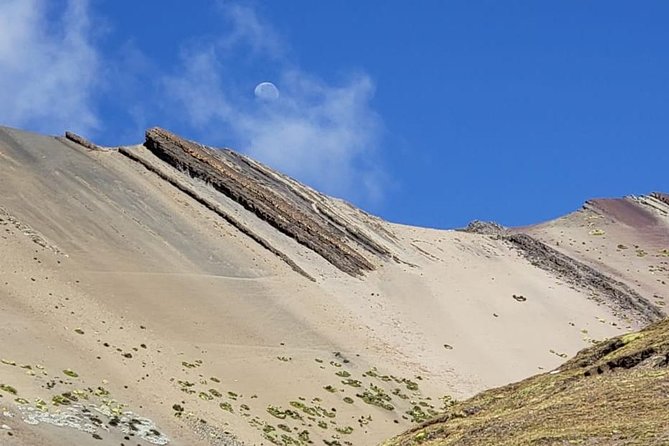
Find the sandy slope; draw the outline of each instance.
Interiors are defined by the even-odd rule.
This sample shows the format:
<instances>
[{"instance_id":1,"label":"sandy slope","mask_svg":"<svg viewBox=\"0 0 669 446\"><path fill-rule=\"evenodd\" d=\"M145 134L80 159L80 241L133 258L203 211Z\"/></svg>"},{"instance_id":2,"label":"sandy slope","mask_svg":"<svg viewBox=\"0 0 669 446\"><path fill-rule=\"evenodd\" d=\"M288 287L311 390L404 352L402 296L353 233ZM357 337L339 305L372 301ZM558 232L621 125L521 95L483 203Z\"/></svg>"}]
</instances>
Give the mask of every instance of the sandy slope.
<instances>
[{"instance_id":1,"label":"sandy slope","mask_svg":"<svg viewBox=\"0 0 669 446\"><path fill-rule=\"evenodd\" d=\"M591 200L581 209L562 218L522 230L540 239L561 251L627 283L663 309L669 304L669 220L669 206L656 198L646 196L615 199L605 199Z\"/></svg>"},{"instance_id":2,"label":"sandy slope","mask_svg":"<svg viewBox=\"0 0 669 446\"><path fill-rule=\"evenodd\" d=\"M639 325L616 317L608 306L592 300L586 292L530 264L503 240L483 235L408 227L369 219L337 201L330 205L377 235L382 227L399 262L374 260L378 268L359 279L340 272L324 259L276 231L204 184L193 182L195 188L211 196L277 246L317 280L311 282L213 212L134 161L116 152L90 151L71 143L8 129L0 129L0 358L0 383L15 388L16 394L1 390L1 445L138 444L159 443L164 434L175 445L234 444L233 436L248 444L306 442L340 444L372 444L407 429L418 416L414 407L439 409L444 390L457 399L552 368L591 342ZM79 404L102 408L101 427L84 418L80 425L92 424L90 432L42 423L34 425L24 423L29 408L38 406L41 398L52 415ZM127 436L108 422L126 410L153 421L158 434ZM55 407L52 397L76 390L77 401ZM360 397L367 388L367 401L393 405L391 409L368 404Z\"/></svg>"}]
</instances>

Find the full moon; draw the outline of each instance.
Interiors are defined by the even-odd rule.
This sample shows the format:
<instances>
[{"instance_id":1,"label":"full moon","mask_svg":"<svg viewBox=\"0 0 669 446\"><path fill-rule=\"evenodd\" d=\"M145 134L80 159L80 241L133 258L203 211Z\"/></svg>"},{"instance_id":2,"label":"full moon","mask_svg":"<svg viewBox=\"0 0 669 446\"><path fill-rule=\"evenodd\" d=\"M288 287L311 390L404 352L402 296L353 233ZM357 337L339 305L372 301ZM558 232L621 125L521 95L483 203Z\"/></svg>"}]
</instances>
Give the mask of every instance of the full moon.
<instances>
[{"instance_id":1,"label":"full moon","mask_svg":"<svg viewBox=\"0 0 669 446\"><path fill-rule=\"evenodd\" d=\"M279 91L273 83L269 82L261 82L255 87L254 92L255 96L260 99L268 101L276 100L279 96Z\"/></svg>"}]
</instances>

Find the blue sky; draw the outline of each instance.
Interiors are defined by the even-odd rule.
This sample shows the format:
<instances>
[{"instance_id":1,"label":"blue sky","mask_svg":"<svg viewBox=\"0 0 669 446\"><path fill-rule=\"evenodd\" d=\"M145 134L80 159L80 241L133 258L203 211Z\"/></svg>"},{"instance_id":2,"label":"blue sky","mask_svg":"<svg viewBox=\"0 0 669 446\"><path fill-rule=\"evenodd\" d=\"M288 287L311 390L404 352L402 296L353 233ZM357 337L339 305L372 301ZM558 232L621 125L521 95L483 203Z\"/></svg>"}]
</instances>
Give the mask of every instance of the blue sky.
<instances>
[{"instance_id":1,"label":"blue sky","mask_svg":"<svg viewBox=\"0 0 669 446\"><path fill-rule=\"evenodd\" d=\"M306 0L254 2L198 1L0 0L0 123L53 134L73 129L107 145L141 142L144 129L157 124L207 144L239 149L324 191L346 199L391 221L442 228L462 226L472 219L494 220L507 225L522 225L549 219L578 208L585 199L669 190L669 3L664 1L627 2L613 1L357 1L317 2ZM255 85L271 80L281 92L277 100L263 100L253 95Z\"/></svg>"}]
</instances>

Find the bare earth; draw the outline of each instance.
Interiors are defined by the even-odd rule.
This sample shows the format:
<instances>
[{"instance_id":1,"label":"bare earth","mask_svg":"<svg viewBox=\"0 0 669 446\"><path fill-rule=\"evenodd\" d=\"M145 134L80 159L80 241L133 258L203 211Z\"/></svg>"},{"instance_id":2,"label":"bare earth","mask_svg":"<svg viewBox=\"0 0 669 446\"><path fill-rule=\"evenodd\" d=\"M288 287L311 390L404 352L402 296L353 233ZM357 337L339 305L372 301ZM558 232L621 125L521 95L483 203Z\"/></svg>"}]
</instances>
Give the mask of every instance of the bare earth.
<instances>
[{"instance_id":1,"label":"bare earth","mask_svg":"<svg viewBox=\"0 0 669 446\"><path fill-rule=\"evenodd\" d=\"M642 315L624 311L592 291L531 263L503 237L458 231L435 230L390 224L277 175L278 181L316 200L313 208L332 212L385 247L392 255L374 256L351 241L351 246L375 267L359 275L350 275L205 182L193 179L140 146L129 148L136 160L114 150L94 150L71 142L0 127L0 430L1 445L216 445L239 444L376 444L441 411L443 396L458 399L553 368L595 341L639 328L648 322ZM669 250L669 205L647 197L634 202L644 213L630 212L626 204L594 205L564 218L521 231L631 287L662 312L666 310ZM223 210L294 262L303 274L221 216ZM165 180L147 164L194 190L197 199ZM640 235L639 225L653 230Z\"/></svg>"}]
</instances>

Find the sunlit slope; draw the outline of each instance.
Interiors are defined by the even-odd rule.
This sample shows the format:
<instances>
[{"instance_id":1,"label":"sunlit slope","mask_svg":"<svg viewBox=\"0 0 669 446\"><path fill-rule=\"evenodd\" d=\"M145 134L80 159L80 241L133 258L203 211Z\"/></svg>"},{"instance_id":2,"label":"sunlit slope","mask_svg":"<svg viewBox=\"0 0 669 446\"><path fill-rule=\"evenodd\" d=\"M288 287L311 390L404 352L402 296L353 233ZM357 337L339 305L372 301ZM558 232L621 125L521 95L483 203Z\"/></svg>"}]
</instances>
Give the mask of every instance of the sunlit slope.
<instances>
[{"instance_id":1,"label":"sunlit slope","mask_svg":"<svg viewBox=\"0 0 669 446\"><path fill-rule=\"evenodd\" d=\"M646 196L631 196L623 198L590 200L579 210L559 219L527 228L522 230L574 258L583 261L609 275L625 282L649 298L652 303L664 309L669 305L669 196L661 193L656 193Z\"/></svg>"},{"instance_id":2,"label":"sunlit slope","mask_svg":"<svg viewBox=\"0 0 669 446\"><path fill-rule=\"evenodd\" d=\"M0 346L0 396L3 445L141 444L164 441L184 445L235 444L377 443L440 411L444 395L460 398L556 367L568 356L597 340L635 328L656 317L643 292L631 298L642 305L622 307L607 295L595 296L588 282L578 284L532 263L519 247L501 236L425 229L387 223L339 200L328 197L233 151L215 151L159 129L150 130L143 145L104 149L88 143L1 128L0 133ZM80 420L63 427L63 418Z\"/></svg>"}]
</instances>

